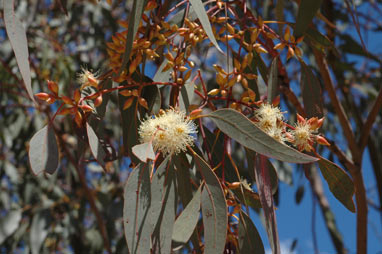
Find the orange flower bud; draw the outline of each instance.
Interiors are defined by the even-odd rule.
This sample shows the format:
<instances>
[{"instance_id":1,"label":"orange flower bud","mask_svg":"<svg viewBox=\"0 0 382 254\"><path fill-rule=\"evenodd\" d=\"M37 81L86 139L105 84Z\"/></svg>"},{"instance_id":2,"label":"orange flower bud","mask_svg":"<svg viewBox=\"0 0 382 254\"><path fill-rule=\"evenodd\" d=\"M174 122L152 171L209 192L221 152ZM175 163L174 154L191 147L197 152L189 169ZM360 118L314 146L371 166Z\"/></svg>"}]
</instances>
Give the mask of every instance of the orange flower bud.
<instances>
[{"instance_id":1,"label":"orange flower bud","mask_svg":"<svg viewBox=\"0 0 382 254\"><path fill-rule=\"evenodd\" d=\"M102 94L98 96L94 101L94 106L97 107L101 105L103 101L103 99Z\"/></svg>"},{"instance_id":2,"label":"orange flower bud","mask_svg":"<svg viewBox=\"0 0 382 254\"><path fill-rule=\"evenodd\" d=\"M202 113L202 109L199 108L194 110L190 113L190 119L192 120L194 119L198 117L196 116L198 116Z\"/></svg>"},{"instance_id":3,"label":"orange flower bud","mask_svg":"<svg viewBox=\"0 0 382 254\"><path fill-rule=\"evenodd\" d=\"M127 90L129 89L118 92L123 96L127 96L125 97L131 96L132 93L131 90Z\"/></svg>"},{"instance_id":4,"label":"orange flower bud","mask_svg":"<svg viewBox=\"0 0 382 254\"><path fill-rule=\"evenodd\" d=\"M148 105L146 100L144 98L140 97L138 100L138 103L143 107L147 109L148 109Z\"/></svg>"},{"instance_id":5,"label":"orange flower bud","mask_svg":"<svg viewBox=\"0 0 382 254\"><path fill-rule=\"evenodd\" d=\"M218 94L219 93L219 89L212 89L212 90L208 92L208 95L214 96Z\"/></svg>"},{"instance_id":6,"label":"orange flower bud","mask_svg":"<svg viewBox=\"0 0 382 254\"><path fill-rule=\"evenodd\" d=\"M47 100L50 98L50 95L46 93L38 93L34 95L38 98L38 99L46 101Z\"/></svg>"},{"instance_id":7,"label":"orange flower bud","mask_svg":"<svg viewBox=\"0 0 382 254\"><path fill-rule=\"evenodd\" d=\"M81 105L80 108L85 112L89 112L93 111L93 108L91 106L87 105Z\"/></svg>"},{"instance_id":8,"label":"orange flower bud","mask_svg":"<svg viewBox=\"0 0 382 254\"><path fill-rule=\"evenodd\" d=\"M134 97L129 97L131 98L128 98L125 102L123 106L123 110L125 110L129 108L132 104L134 100Z\"/></svg>"},{"instance_id":9,"label":"orange flower bud","mask_svg":"<svg viewBox=\"0 0 382 254\"><path fill-rule=\"evenodd\" d=\"M306 122L305 118L304 118L300 115L297 113L297 119L298 123L305 123Z\"/></svg>"},{"instance_id":10,"label":"orange flower bud","mask_svg":"<svg viewBox=\"0 0 382 254\"><path fill-rule=\"evenodd\" d=\"M48 89L53 93L56 95L58 94L58 89L59 91L58 84L56 82L48 80L47 82L48 86Z\"/></svg>"},{"instance_id":11,"label":"orange flower bud","mask_svg":"<svg viewBox=\"0 0 382 254\"><path fill-rule=\"evenodd\" d=\"M62 98L61 98L64 103L66 104L73 105L73 103L72 99L68 98L70 97L62 96Z\"/></svg>"},{"instance_id":12,"label":"orange flower bud","mask_svg":"<svg viewBox=\"0 0 382 254\"><path fill-rule=\"evenodd\" d=\"M76 123L78 127L81 127L82 125L82 116L80 112L78 111L76 111L74 120L75 120Z\"/></svg>"},{"instance_id":13,"label":"orange flower bud","mask_svg":"<svg viewBox=\"0 0 382 254\"><path fill-rule=\"evenodd\" d=\"M330 146L330 144L324 137L317 135L316 138L317 143L323 145Z\"/></svg>"},{"instance_id":14,"label":"orange flower bud","mask_svg":"<svg viewBox=\"0 0 382 254\"><path fill-rule=\"evenodd\" d=\"M78 90L75 90L74 95L74 100L76 104L78 103L81 98L81 95L80 90L76 89Z\"/></svg>"}]
</instances>

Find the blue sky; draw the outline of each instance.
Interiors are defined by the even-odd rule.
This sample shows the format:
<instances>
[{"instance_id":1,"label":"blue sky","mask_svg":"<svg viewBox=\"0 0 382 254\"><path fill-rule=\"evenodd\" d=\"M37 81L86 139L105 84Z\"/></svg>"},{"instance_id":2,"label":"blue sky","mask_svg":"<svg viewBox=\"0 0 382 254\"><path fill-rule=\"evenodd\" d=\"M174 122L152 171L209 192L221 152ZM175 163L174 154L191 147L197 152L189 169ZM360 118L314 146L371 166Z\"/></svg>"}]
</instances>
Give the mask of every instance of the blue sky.
<instances>
[{"instance_id":1,"label":"blue sky","mask_svg":"<svg viewBox=\"0 0 382 254\"><path fill-rule=\"evenodd\" d=\"M294 183L298 182L304 184L305 188L305 194L300 204L296 206L295 199L295 193L297 189L298 185L290 186L281 182L279 187L280 189L280 202L276 213L282 254L299 254L314 253L312 231L312 195L308 180L305 179L299 180L299 176L294 170ZM338 228L343 237L345 247L349 250L349 254L356 253L356 215L348 211L331 193L327 185L322 176L323 184L326 197L327 196L331 208L334 213ZM382 223L380 215L374 209L369 209L368 220L369 224L368 231L368 253L375 254L382 254L382 234L381 227ZM320 254L332 254L336 253L325 225L321 211L317 203L315 220L317 241ZM363 167L363 172L365 183L367 189L375 186L370 160L366 152ZM253 212L251 215L263 241L267 254L271 253L265 229L262 224L258 216ZM294 252L289 252L289 248L296 237L298 242ZM376 201L377 193L372 193L369 197Z\"/></svg>"}]
</instances>

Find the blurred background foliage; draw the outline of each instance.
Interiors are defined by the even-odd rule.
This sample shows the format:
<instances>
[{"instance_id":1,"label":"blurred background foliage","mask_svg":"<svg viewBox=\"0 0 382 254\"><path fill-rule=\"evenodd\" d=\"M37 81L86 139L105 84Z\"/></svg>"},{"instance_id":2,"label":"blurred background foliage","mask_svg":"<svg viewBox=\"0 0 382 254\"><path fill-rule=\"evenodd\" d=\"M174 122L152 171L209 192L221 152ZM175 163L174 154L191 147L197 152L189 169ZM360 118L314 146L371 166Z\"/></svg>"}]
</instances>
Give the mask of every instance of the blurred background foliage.
<instances>
[{"instance_id":1,"label":"blurred background foliage","mask_svg":"<svg viewBox=\"0 0 382 254\"><path fill-rule=\"evenodd\" d=\"M122 253L126 247L122 226L123 186L130 171L130 160L123 156L121 123L116 94L111 94L106 114L101 125L104 140L118 151L118 160L106 163L107 173L92 159L87 160L86 170L82 176L75 168L79 159L74 154L72 158L62 157L59 169L53 176L40 175L36 177L31 173L27 159L28 142L34 134L46 124L57 108L41 104L35 109L23 86L15 58L1 18L0 23L0 226L0 253L95 253L103 253L107 248L114 253ZM113 1L111 6L105 1L39 0L14 0L16 13L26 28L34 93L46 90L46 79L53 80L59 84L61 94L70 94L80 85L76 83L76 75L83 66L103 73L110 70L105 42L111 42L111 36L122 29L116 21L129 19L130 1ZM360 136L364 122L381 88L381 48L372 40L381 40L382 24L380 18L382 14L382 1L347 1L323 0L320 11L314 20L319 32L327 36L306 35L303 46L304 59L311 67L323 87L319 70L314 60L313 47L326 52L326 58L336 85L336 90L356 136ZM380 110L367 143L367 152L370 157L370 169L375 179L373 186L367 186L370 209L375 209L381 214L382 196L382 115ZM278 75L281 89L281 107L288 110L289 121L294 122L296 109L288 96L288 88L295 92L298 102L302 102L299 86L301 71L300 63L295 59L286 60L285 50L281 55L285 73ZM265 20L273 20L295 22L299 1L279 0L261 1L246 1L248 9ZM217 87L212 62L226 63L226 58L205 42L194 49L192 59L200 69L209 89ZM62 155L85 146L85 141L78 138L83 136L68 117L57 117L55 130ZM349 155L349 148L328 95L324 91L323 100L326 119L322 132L345 153ZM303 174L302 167L274 161L280 181L293 185L292 174ZM252 182L244 161L245 154L242 148L232 147L232 155L245 178ZM341 163L334 153L321 147L319 153L336 162ZM258 86L261 94L265 95L264 74L259 72ZM146 68L151 78L162 61L158 59L155 64ZM270 56L265 56L263 69L267 72L272 60ZM304 187L297 188L296 199L297 205L304 192ZM282 35L283 29L277 24L267 24ZM330 221L330 207L324 207L325 220ZM338 251L345 253L341 246L341 235L337 236ZM338 234L335 224L329 224L331 234ZM99 216L105 222L103 230L98 227ZM105 234L110 246L104 246ZM178 1L167 1L173 7ZM92 158L88 149L85 158ZM96 197L90 202L89 196ZM88 188L84 188L84 180Z\"/></svg>"}]
</instances>

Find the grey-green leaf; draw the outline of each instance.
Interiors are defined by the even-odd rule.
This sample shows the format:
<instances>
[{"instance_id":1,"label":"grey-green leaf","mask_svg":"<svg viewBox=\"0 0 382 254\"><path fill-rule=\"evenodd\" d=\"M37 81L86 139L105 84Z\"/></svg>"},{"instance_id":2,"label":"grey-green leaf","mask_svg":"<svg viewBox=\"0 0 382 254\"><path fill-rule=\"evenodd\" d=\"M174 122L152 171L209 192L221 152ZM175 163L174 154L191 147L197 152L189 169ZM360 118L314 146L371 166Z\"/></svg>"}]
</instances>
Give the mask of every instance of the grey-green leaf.
<instances>
[{"instance_id":1,"label":"grey-green leaf","mask_svg":"<svg viewBox=\"0 0 382 254\"><path fill-rule=\"evenodd\" d=\"M146 163L149 160L154 160L155 158L155 154L151 142L146 142L148 143L139 144L132 147L132 151L135 156L141 160L141 161Z\"/></svg>"},{"instance_id":2,"label":"grey-green leaf","mask_svg":"<svg viewBox=\"0 0 382 254\"><path fill-rule=\"evenodd\" d=\"M49 231L48 230L51 224L52 217L51 216L49 209L44 209L37 213L33 218L31 227L30 232L30 245L32 252L32 254L37 254L41 253L40 251L41 247L47 236Z\"/></svg>"},{"instance_id":3,"label":"grey-green leaf","mask_svg":"<svg viewBox=\"0 0 382 254\"><path fill-rule=\"evenodd\" d=\"M86 123L87 134L88 136L88 140L91 152L99 164L104 168L105 168L105 161L106 153L99 140L95 132L91 126L90 127L89 123Z\"/></svg>"},{"instance_id":4,"label":"grey-green leaf","mask_svg":"<svg viewBox=\"0 0 382 254\"><path fill-rule=\"evenodd\" d=\"M186 207L175 221L173 233L172 240L181 243L187 243L191 236L197 224L200 214L201 191L200 187L195 193L191 201L188 203Z\"/></svg>"},{"instance_id":5,"label":"grey-green leaf","mask_svg":"<svg viewBox=\"0 0 382 254\"><path fill-rule=\"evenodd\" d=\"M123 218L124 232L130 254L144 253L150 253L150 243L151 233L149 230L145 230L145 223L148 223L150 216L151 197L150 178L150 166L147 164L139 164L131 173L126 183L124 190L124 199Z\"/></svg>"},{"instance_id":6,"label":"grey-green leaf","mask_svg":"<svg viewBox=\"0 0 382 254\"><path fill-rule=\"evenodd\" d=\"M16 60L28 94L30 98L34 101L33 92L31 85L31 76L29 62L29 56L27 39L25 30L22 24L19 20L15 15L14 6L14 0L3 0L4 14L4 23L7 33L9 39L12 47L15 54Z\"/></svg>"},{"instance_id":7,"label":"grey-green leaf","mask_svg":"<svg viewBox=\"0 0 382 254\"><path fill-rule=\"evenodd\" d=\"M153 253L164 254L171 253L171 247L173 231L173 228L175 221L177 205L177 198L175 177L174 166L171 162L164 172L165 173L163 177L164 179L163 185L165 188L159 200L162 205L162 209L160 209L160 216L153 235ZM153 192L156 191L152 187ZM154 197L152 200L154 201Z\"/></svg>"},{"instance_id":8,"label":"grey-green leaf","mask_svg":"<svg viewBox=\"0 0 382 254\"><path fill-rule=\"evenodd\" d=\"M210 40L219 51L223 53L223 52L219 46L214 36L208 16L206 12L203 4L201 0L190 0L192 6L199 20L200 20L201 24Z\"/></svg>"},{"instance_id":9,"label":"grey-green leaf","mask_svg":"<svg viewBox=\"0 0 382 254\"><path fill-rule=\"evenodd\" d=\"M283 161L295 163L310 163L318 160L317 158L304 154L292 148L277 141L268 135L256 126L246 117L242 114L232 109L221 109L208 114L220 130L230 137L234 139L239 143L248 148L263 155Z\"/></svg>"},{"instance_id":10,"label":"grey-green leaf","mask_svg":"<svg viewBox=\"0 0 382 254\"><path fill-rule=\"evenodd\" d=\"M15 232L18 227L22 217L22 211L20 210L10 210L7 215L1 217L0 220L0 245L11 235Z\"/></svg>"},{"instance_id":11,"label":"grey-green leaf","mask_svg":"<svg viewBox=\"0 0 382 254\"><path fill-rule=\"evenodd\" d=\"M318 80L315 76L310 68L305 63L301 61L301 82L300 82L303 100L304 104L304 108L308 118L317 117L321 118L323 115L323 108L321 88L320 84Z\"/></svg>"},{"instance_id":12,"label":"grey-green leaf","mask_svg":"<svg viewBox=\"0 0 382 254\"><path fill-rule=\"evenodd\" d=\"M272 62L271 65L269 72L268 81L268 85L267 89L268 93L267 99L268 103L272 103L273 99L277 96L279 91L278 83L279 77L278 79L278 74L277 57L275 57Z\"/></svg>"},{"instance_id":13,"label":"grey-green leaf","mask_svg":"<svg viewBox=\"0 0 382 254\"><path fill-rule=\"evenodd\" d=\"M353 197L355 191L353 182L347 173L336 164L323 158L321 158L318 162L321 172L328 184L330 190L339 201L351 212L355 213L355 207Z\"/></svg>"},{"instance_id":14,"label":"grey-green leaf","mask_svg":"<svg viewBox=\"0 0 382 254\"><path fill-rule=\"evenodd\" d=\"M264 247L260 236L252 220L251 219L245 212L241 211L240 214L239 233L238 238L240 253L244 253L263 254L265 253Z\"/></svg>"},{"instance_id":15,"label":"grey-green leaf","mask_svg":"<svg viewBox=\"0 0 382 254\"><path fill-rule=\"evenodd\" d=\"M121 74L130 58L133 42L135 38L143 12L147 2L147 0L134 0L133 7L130 14L128 25L128 32L126 38L125 50L123 56L122 63L118 73L118 75Z\"/></svg>"},{"instance_id":16,"label":"grey-green leaf","mask_svg":"<svg viewBox=\"0 0 382 254\"><path fill-rule=\"evenodd\" d=\"M206 183L202 191L201 199L202 213L204 229L204 240L205 244L204 251L205 254L217 254L223 253L226 241L227 233L227 225L228 221L227 212L226 200L219 180L207 163L195 153L194 156L196 166L202 175Z\"/></svg>"},{"instance_id":17,"label":"grey-green leaf","mask_svg":"<svg viewBox=\"0 0 382 254\"><path fill-rule=\"evenodd\" d=\"M29 159L31 167L33 174L37 175L44 171L52 175L56 170L58 166L59 162L59 156L57 143L53 128L51 126L47 125L36 133L32 138L30 142L29 153Z\"/></svg>"},{"instance_id":18,"label":"grey-green leaf","mask_svg":"<svg viewBox=\"0 0 382 254\"><path fill-rule=\"evenodd\" d=\"M322 0L301 0L300 3L296 20L296 23L294 32L294 36L298 38L299 37L303 36L311 22L314 17L321 6Z\"/></svg>"}]
</instances>

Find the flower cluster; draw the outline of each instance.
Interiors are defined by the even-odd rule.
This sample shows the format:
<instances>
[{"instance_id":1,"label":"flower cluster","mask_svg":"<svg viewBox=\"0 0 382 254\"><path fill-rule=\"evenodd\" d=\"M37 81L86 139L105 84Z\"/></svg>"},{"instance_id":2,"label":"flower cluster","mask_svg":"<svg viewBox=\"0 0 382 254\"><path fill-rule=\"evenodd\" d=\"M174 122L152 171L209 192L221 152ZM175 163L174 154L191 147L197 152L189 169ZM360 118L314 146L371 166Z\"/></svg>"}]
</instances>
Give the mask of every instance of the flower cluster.
<instances>
[{"instance_id":1,"label":"flower cluster","mask_svg":"<svg viewBox=\"0 0 382 254\"><path fill-rule=\"evenodd\" d=\"M256 125L270 136L282 143L284 143L286 139L286 134L285 126L283 120L283 114L278 107L272 105L267 103L262 103L259 108L255 112L255 116L257 120Z\"/></svg>"},{"instance_id":2,"label":"flower cluster","mask_svg":"<svg viewBox=\"0 0 382 254\"><path fill-rule=\"evenodd\" d=\"M324 118L318 119L317 117L313 117L309 119L304 118L297 113L297 122L294 127L289 125L284 122L283 112L281 112L279 108L273 105L266 103L262 103L259 107L255 112L256 119L255 124L266 133L273 138L281 143L285 143L286 140L291 143L300 151L312 151L314 143L316 142L323 145L330 145L327 140L323 137L316 134L319 128L322 126ZM287 130L286 126L287 126L292 130Z\"/></svg>"},{"instance_id":3,"label":"flower cluster","mask_svg":"<svg viewBox=\"0 0 382 254\"><path fill-rule=\"evenodd\" d=\"M185 114L186 113L174 109L170 109L162 112L159 116L153 116L148 118L142 122L139 128L140 141L143 143L147 142L151 142L156 151L161 151L165 155L177 154L186 150L187 146L191 146L193 144L194 140L193 134L197 133L196 126Z\"/></svg>"}]
</instances>

